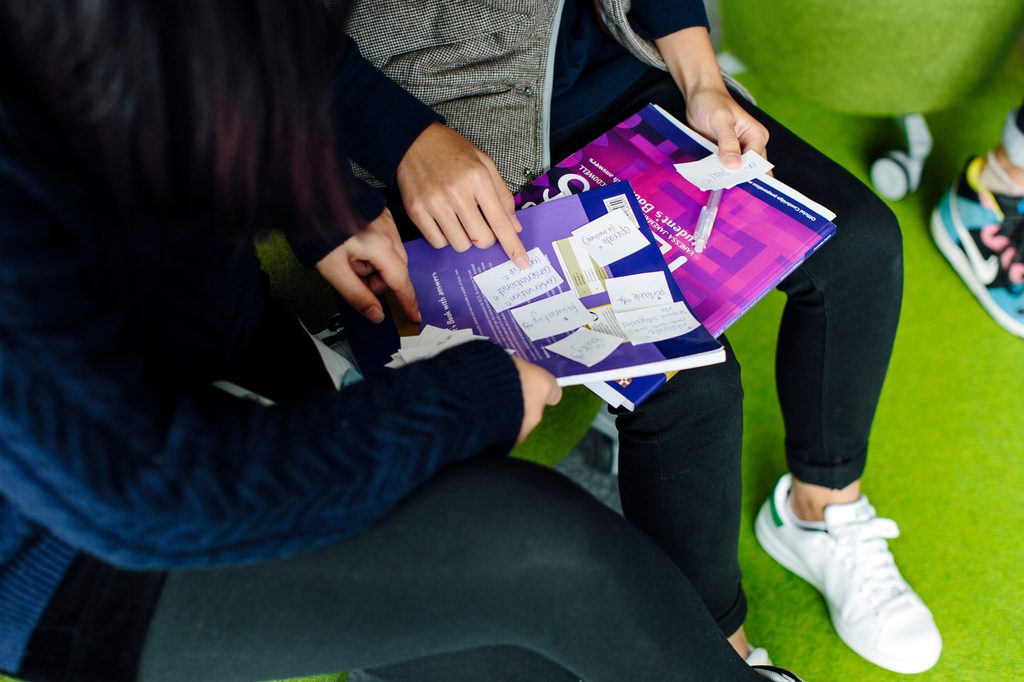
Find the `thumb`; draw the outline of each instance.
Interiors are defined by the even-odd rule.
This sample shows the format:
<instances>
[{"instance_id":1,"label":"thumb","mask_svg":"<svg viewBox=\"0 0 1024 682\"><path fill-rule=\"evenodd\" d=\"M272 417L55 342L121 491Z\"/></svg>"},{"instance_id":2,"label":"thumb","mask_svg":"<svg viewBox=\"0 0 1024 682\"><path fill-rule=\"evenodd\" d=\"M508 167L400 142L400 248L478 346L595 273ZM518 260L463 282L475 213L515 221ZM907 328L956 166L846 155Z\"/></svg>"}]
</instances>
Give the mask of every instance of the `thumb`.
<instances>
[{"instance_id":1,"label":"thumb","mask_svg":"<svg viewBox=\"0 0 1024 682\"><path fill-rule=\"evenodd\" d=\"M735 130L735 120L732 116L728 116L723 120L717 121L714 130L716 135L719 152L719 156L723 164L728 168L738 168L741 163L741 148L739 140Z\"/></svg>"},{"instance_id":2,"label":"thumb","mask_svg":"<svg viewBox=\"0 0 1024 682\"><path fill-rule=\"evenodd\" d=\"M562 397L562 388L558 385L556 381L552 381L551 387L546 402L547 405L557 405L560 401Z\"/></svg>"}]
</instances>

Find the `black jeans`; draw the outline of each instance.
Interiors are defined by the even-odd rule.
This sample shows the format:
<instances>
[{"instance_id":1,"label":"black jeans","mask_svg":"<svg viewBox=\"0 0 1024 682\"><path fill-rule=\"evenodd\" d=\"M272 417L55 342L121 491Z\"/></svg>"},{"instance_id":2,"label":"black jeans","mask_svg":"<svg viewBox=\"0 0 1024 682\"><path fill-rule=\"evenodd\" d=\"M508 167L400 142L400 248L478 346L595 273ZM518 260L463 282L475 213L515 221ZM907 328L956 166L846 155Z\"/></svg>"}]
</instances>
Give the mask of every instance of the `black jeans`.
<instances>
[{"instance_id":1,"label":"black jeans","mask_svg":"<svg viewBox=\"0 0 1024 682\"><path fill-rule=\"evenodd\" d=\"M315 552L276 561L213 569L132 574L82 556L62 584L33 637L29 657L18 676L30 681L65 682L216 682L294 677L381 665L468 650L508 652L510 658L568 680L608 681L761 680L736 656L688 580L666 555L637 529L556 472L525 462L485 454L446 468L371 529ZM305 382L321 383L326 377L315 363L315 351L294 324L287 330L278 314L255 349L265 357L244 363L254 371L270 367L260 386L278 399ZM505 665L492 676L482 672L475 680L516 679L535 682L541 677L510 677ZM239 383L250 388L260 378L239 376ZM411 665L430 670L430 659Z\"/></svg>"},{"instance_id":2,"label":"black jeans","mask_svg":"<svg viewBox=\"0 0 1024 682\"><path fill-rule=\"evenodd\" d=\"M836 212L837 234L777 287L788 296L779 330L775 377L786 431L785 451L790 470L800 481L840 489L859 479L864 469L871 425L888 366L898 322L902 292L902 247L898 223L889 208L856 178L738 95L737 100L770 131L768 154L776 177ZM681 373L633 413L619 411L620 455L620 489L625 515L653 538L688 575L727 635L742 624L745 611L737 555L741 497L740 469L743 415L740 364L724 336L728 354L726 363ZM652 70L609 107L553 139L553 158L560 159L652 101L685 122L685 101L668 74Z\"/></svg>"},{"instance_id":3,"label":"black jeans","mask_svg":"<svg viewBox=\"0 0 1024 682\"><path fill-rule=\"evenodd\" d=\"M856 178L738 95L736 99L769 129L768 151L776 177L836 212L837 234L778 287L788 296L780 327L776 363L777 388L786 428L786 455L791 472L804 482L841 489L859 478L865 465L869 432L893 346L902 295L902 248L898 223L889 208ZM616 409L620 446L619 483L624 515L657 543L685 573L726 635L734 633L745 620L746 608L738 559L738 534L740 522L743 395L739 363L726 337L727 362L680 373L633 413ZM540 660L509 649L476 650L471 656L438 656L420 665L402 665L359 673L353 681L430 682L494 679L562 680ZM612 104L552 138L552 161L564 158L650 102L656 102L685 122L685 102L669 75L652 69ZM514 672L508 678L475 676L481 670Z\"/></svg>"}]
</instances>

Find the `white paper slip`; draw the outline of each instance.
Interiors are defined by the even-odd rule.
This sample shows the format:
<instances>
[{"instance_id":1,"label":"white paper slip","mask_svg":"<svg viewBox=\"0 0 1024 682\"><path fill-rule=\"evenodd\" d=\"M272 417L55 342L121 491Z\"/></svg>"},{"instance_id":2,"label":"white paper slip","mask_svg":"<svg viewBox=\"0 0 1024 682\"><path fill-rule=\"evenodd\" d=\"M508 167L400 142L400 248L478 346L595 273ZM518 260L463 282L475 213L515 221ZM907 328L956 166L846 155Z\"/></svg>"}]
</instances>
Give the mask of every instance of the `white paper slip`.
<instances>
[{"instance_id":1,"label":"white paper slip","mask_svg":"<svg viewBox=\"0 0 1024 682\"><path fill-rule=\"evenodd\" d=\"M621 338L626 338L625 332L621 328L616 319L612 307L609 305L590 309L593 319L587 325L590 329Z\"/></svg>"},{"instance_id":2,"label":"white paper slip","mask_svg":"<svg viewBox=\"0 0 1024 682\"><path fill-rule=\"evenodd\" d=\"M638 251L648 245L648 241L625 211L614 210L571 232L583 245L592 258L601 266L606 266Z\"/></svg>"},{"instance_id":3,"label":"white paper slip","mask_svg":"<svg viewBox=\"0 0 1024 682\"><path fill-rule=\"evenodd\" d=\"M329 338L333 335L326 330L316 335L309 332L304 323L299 320L300 325L313 342L321 358L323 364L336 390L356 382L363 378L361 373L356 366L349 344L345 342L332 343L329 347L323 338Z\"/></svg>"},{"instance_id":4,"label":"white paper slip","mask_svg":"<svg viewBox=\"0 0 1024 682\"><path fill-rule=\"evenodd\" d=\"M561 285L564 281L560 275L540 248L534 248L527 253L531 264L530 268L521 271L511 260L473 276L474 281L497 313L527 302Z\"/></svg>"},{"instance_id":5,"label":"white paper slip","mask_svg":"<svg viewBox=\"0 0 1024 682\"><path fill-rule=\"evenodd\" d=\"M675 169L687 180L702 190L727 189L765 174L775 166L753 150L749 150L741 156L741 165L735 169L726 168L717 154L712 154L698 161L675 164Z\"/></svg>"},{"instance_id":6,"label":"white paper slip","mask_svg":"<svg viewBox=\"0 0 1024 682\"><path fill-rule=\"evenodd\" d=\"M471 329L466 328L453 330L445 329L426 324L419 335L404 337L400 337L400 348L392 357L393 362L398 361L400 365L394 365L390 363L385 366L399 366L434 356L448 349L473 340L487 340L487 337L476 336Z\"/></svg>"},{"instance_id":7,"label":"white paper slip","mask_svg":"<svg viewBox=\"0 0 1024 682\"><path fill-rule=\"evenodd\" d=\"M569 291L511 310L511 314L530 339L534 341L577 329L590 321L592 316L575 293Z\"/></svg>"},{"instance_id":8,"label":"white paper slip","mask_svg":"<svg viewBox=\"0 0 1024 682\"><path fill-rule=\"evenodd\" d=\"M620 312L674 302L664 272L658 271L618 277L605 280L605 286L613 311Z\"/></svg>"},{"instance_id":9,"label":"white paper slip","mask_svg":"<svg viewBox=\"0 0 1024 682\"><path fill-rule=\"evenodd\" d=\"M546 346L547 350L590 367L600 362L609 356L623 343L623 339L591 330L585 327L552 344Z\"/></svg>"},{"instance_id":10,"label":"white paper slip","mask_svg":"<svg viewBox=\"0 0 1024 682\"><path fill-rule=\"evenodd\" d=\"M629 340L634 344L648 343L665 340L683 335L697 328L700 324L689 311L684 302L675 302L670 304L621 312L616 312L616 318Z\"/></svg>"}]
</instances>

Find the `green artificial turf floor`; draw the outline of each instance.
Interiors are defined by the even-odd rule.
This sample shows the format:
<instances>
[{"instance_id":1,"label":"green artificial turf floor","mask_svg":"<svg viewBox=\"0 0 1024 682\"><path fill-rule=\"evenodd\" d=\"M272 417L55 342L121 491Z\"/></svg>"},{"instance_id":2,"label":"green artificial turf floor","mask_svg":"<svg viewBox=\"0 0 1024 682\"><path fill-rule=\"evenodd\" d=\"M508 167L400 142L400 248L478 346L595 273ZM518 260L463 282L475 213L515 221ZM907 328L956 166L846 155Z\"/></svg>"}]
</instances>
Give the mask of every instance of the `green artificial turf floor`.
<instances>
[{"instance_id":1,"label":"green artificial turf floor","mask_svg":"<svg viewBox=\"0 0 1024 682\"><path fill-rule=\"evenodd\" d=\"M1021 438L1024 389L1024 340L1010 335L992 321L934 246L927 227L931 209L969 155L981 153L998 142L1007 110L1020 105L1024 89L1024 56L1018 46L1000 74L973 98L959 106L926 116L935 142L919 191L891 205L901 223L905 249L905 294L896 347L872 434L864 490L880 514L898 520L903 535L890 544L903 573L931 608L944 638L943 656L935 669L917 677L922 680L949 681L1024 679L1024 655L1016 640L1023 622L1024 591L1019 572L1024 560L1021 530L1024 526L1024 442ZM863 661L836 638L817 592L773 562L756 544L751 526L758 507L784 468L781 418L774 393L772 361L775 339L764 331L776 326L784 298L775 292L746 315L728 334L743 367L746 394L744 514L740 552L751 609L746 625L753 643L767 647L776 663L790 666L808 680L893 680L901 677ZM899 130L892 120L850 116L821 109L772 90L768 79L746 72L738 78L753 91L761 107L864 180L877 152L900 147Z\"/></svg>"},{"instance_id":2,"label":"green artificial turf floor","mask_svg":"<svg viewBox=\"0 0 1024 682\"><path fill-rule=\"evenodd\" d=\"M958 107L927 116L935 142L920 191L893 205L904 233L906 283L902 318L892 363L873 431L865 490L881 515L896 518L904 535L890 544L905 575L932 609L945 641L943 657L935 669L917 677L923 681L1024 680L1024 654L1016 639L1023 623L1024 591L1018 571L1024 564L1021 530L1024 526L1024 452L1021 411L1024 382L1024 341L1003 331L983 311L933 245L926 226L930 210L968 155L982 152L997 142L1006 111L1019 104L1024 88L1024 56L1017 50L999 75L978 95ZM744 521L740 549L750 607L747 628L753 643L767 647L777 663L790 666L809 681L856 680L883 681L901 678L861 660L835 637L819 595L810 587L774 563L758 547L750 529L758 507L784 469L782 425L773 385L774 333L783 302L780 294L772 294L747 314L729 333L743 367L746 402ZM761 107L865 180L872 154L899 146L899 133L893 121L837 114L773 91L767 80L748 72L739 79L754 92ZM345 676L310 677L310 682L341 682Z\"/></svg>"}]
</instances>

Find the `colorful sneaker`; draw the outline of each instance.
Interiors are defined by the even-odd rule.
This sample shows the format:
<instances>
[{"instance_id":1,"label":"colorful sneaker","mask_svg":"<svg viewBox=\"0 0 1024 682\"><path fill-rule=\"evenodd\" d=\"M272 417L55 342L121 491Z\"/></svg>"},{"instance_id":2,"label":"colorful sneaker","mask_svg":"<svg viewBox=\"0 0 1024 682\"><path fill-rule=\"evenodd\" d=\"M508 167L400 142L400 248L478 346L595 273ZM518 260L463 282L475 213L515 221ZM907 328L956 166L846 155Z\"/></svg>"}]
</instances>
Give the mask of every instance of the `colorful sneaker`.
<instances>
[{"instance_id":1,"label":"colorful sneaker","mask_svg":"<svg viewBox=\"0 0 1024 682\"><path fill-rule=\"evenodd\" d=\"M887 540L899 536L894 520L878 518L865 496L853 503L826 506L824 528L817 530L799 526L789 504L791 477L788 473L780 479L772 495L760 509L754 526L757 539L766 552L786 568L817 588L825 599L833 625L841 639L857 653L874 664L899 673L918 673L930 669L938 661L942 646L941 637L929 610L902 577L887 546Z\"/></svg>"},{"instance_id":2,"label":"colorful sneaker","mask_svg":"<svg viewBox=\"0 0 1024 682\"><path fill-rule=\"evenodd\" d=\"M984 157L977 157L968 161L960 176L947 191L932 214L931 231L936 244L983 306L1001 326L1017 336L1024 337L1024 212L1024 199L993 193L980 184L979 178L986 161Z\"/></svg>"}]
</instances>

